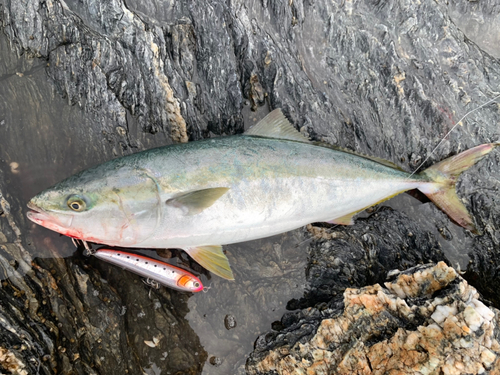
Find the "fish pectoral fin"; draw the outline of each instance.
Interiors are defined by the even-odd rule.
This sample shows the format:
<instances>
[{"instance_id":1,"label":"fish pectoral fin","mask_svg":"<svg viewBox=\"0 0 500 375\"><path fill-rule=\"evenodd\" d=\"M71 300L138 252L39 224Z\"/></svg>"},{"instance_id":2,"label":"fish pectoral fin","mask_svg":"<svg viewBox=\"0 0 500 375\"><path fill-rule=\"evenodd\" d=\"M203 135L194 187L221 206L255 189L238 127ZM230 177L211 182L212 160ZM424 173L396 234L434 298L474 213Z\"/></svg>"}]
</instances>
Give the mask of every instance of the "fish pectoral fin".
<instances>
[{"instance_id":1,"label":"fish pectoral fin","mask_svg":"<svg viewBox=\"0 0 500 375\"><path fill-rule=\"evenodd\" d=\"M332 224L345 225L354 225L354 222L353 217L360 211L355 211L357 212L350 213L341 217L330 220L326 222Z\"/></svg>"},{"instance_id":2,"label":"fish pectoral fin","mask_svg":"<svg viewBox=\"0 0 500 375\"><path fill-rule=\"evenodd\" d=\"M218 245L213 245L209 246L190 247L184 249L192 258L202 266L211 272L223 278L230 280L235 280L227 258L222 250L222 246Z\"/></svg>"},{"instance_id":3,"label":"fish pectoral fin","mask_svg":"<svg viewBox=\"0 0 500 375\"><path fill-rule=\"evenodd\" d=\"M249 129L245 132L245 135L257 136L271 138L283 139L297 141L305 143L311 143L308 139L297 130L293 126L283 114L281 109L276 109L271 112L254 126Z\"/></svg>"},{"instance_id":4,"label":"fish pectoral fin","mask_svg":"<svg viewBox=\"0 0 500 375\"><path fill-rule=\"evenodd\" d=\"M229 188L223 187L219 187L215 188L211 188L189 192L168 200L166 202L167 205L174 207L183 209L187 215L194 215L199 213L211 206L221 197L229 190Z\"/></svg>"}]
</instances>

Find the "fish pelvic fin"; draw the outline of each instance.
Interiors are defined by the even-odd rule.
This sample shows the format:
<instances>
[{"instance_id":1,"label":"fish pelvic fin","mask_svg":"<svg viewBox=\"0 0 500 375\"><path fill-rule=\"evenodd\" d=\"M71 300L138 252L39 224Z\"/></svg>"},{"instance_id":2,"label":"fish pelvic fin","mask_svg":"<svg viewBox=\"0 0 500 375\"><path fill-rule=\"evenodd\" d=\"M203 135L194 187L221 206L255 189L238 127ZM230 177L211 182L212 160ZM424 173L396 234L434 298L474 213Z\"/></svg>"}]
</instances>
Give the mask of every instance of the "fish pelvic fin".
<instances>
[{"instance_id":1,"label":"fish pelvic fin","mask_svg":"<svg viewBox=\"0 0 500 375\"><path fill-rule=\"evenodd\" d=\"M356 211L348 214L341 217L337 218L327 221L327 223L341 225L354 225L354 222L353 217L360 211Z\"/></svg>"},{"instance_id":2,"label":"fish pelvic fin","mask_svg":"<svg viewBox=\"0 0 500 375\"><path fill-rule=\"evenodd\" d=\"M475 234L479 234L472 218L466 208L460 200L455 190L455 185L459 175L464 171L470 168L490 152L497 146L500 146L500 142L495 143L483 144L470 149L442 161L421 172L421 174L430 179L434 184L419 188L433 203L447 214L450 218L454 222Z\"/></svg>"},{"instance_id":3,"label":"fish pelvic fin","mask_svg":"<svg viewBox=\"0 0 500 375\"><path fill-rule=\"evenodd\" d=\"M227 258L222 250L222 246L218 245L214 245L212 246L202 246L185 248L184 250L197 262L202 266L211 272L223 278L230 280L235 280Z\"/></svg>"}]
</instances>

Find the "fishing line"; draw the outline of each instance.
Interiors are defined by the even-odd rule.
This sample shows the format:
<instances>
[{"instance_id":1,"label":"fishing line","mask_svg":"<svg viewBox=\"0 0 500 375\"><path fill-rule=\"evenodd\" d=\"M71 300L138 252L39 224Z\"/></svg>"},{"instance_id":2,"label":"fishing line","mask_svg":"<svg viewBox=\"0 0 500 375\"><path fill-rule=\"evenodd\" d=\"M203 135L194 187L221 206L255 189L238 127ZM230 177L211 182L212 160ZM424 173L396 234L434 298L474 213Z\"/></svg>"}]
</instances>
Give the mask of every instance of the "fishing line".
<instances>
[{"instance_id":1,"label":"fishing line","mask_svg":"<svg viewBox=\"0 0 500 375\"><path fill-rule=\"evenodd\" d=\"M309 241L312 241L313 239L314 238L312 234L311 233L311 237L302 241L297 244L296 245L294 248L295 249L299 247L301 245Z\"/></svg>"},{"instance_id":2,"label":"fishing line","mask_svg":"<svg viewBox=\"0 0 500 375\"><path fill-rule=\"evenodd\" d=\"M435 147L431 152L417 168L410 174L408 178L411 178L427 161L441 145L445 140L454 130L464 119L472 113L482 108L491 103L496 101L500 96L500 95L497 95L497 96L476 108L466 113L448 132Z\"/></svg>"}]
</instances>

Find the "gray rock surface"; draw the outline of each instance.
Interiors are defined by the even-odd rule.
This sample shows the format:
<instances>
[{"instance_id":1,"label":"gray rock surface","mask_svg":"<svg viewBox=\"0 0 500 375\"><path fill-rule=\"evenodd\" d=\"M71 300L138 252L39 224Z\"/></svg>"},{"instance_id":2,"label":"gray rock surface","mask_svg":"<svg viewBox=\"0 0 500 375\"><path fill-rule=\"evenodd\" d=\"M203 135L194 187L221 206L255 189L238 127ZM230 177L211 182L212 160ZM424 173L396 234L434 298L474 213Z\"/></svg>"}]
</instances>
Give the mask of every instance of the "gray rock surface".
<instances>
[{"instance_id":1,"label":"gray rock surface","mask_svg":"<svg viewBox=\"0 0 500 375\"><path fill-rule=\"evenodd\" d=\"M227 248L240 282L232 285L213 279L211 292L195 300L166 290L151 293L135 279L74 253L69 241L26 222L25 202L37 192L71 174L114 157L165 144L239 133L278 106L297 128L312 138L394 161L410 171L428 156L426 166L474 145L500 139L498 105L489 105L471 114L432 156L429 152L462 116L500 93L498 52L499 8L494 0L445 2L423 1L232 1L152 1L0 0L0 212L0 273L3 280L0 303L2 347L19 359L28 373L103 373L144 372L241 373L246 350L249 338L243 331L267 331L269 322L279 319L288 300L291 308L320 302L334 293L310 277L320 265L310 264L307 276L301 271L307 255L298 244L308 238L304 230L264 242ZM385 224L356 243L359 227L337 230L346 238L339 248L346 266L337 276L346 282L370 283L387 270L380 259L371 275L355 271L365 249L382 257L381 247L393 254L412 248L423 249L423 254L402 255L401 267L441 257L468 267L466 278L499 307L500 153L496 151L460 179L458 190L484 234L474 237L454 225L431 204L415 205L402 198L389 204L406 215L384 214ZM307 241L313 261L326 244ZM228 332L224 327L224 316L232 313L239 324ZM407 230L417 224L421 237L408 239ZM142 343L161 336L159 349ZM163 347L171 354L180 345L174 360L163 358ZM209 363L212 355L224 359L218 368ZM305 276L310 284L303 299ZM136 317L142 311L147 315L147 322ZM204 313L212 328L205 328ZM212 345L206 354L200 346ZM332 290L340 294L344 285ZM162 309L154 309L156 298Z\"/></svg>"},{"instance_id":2,"label":"gray rock surface","mask_svg":"<svg viewBox=\"0 0 500 375\"><path fill-rule=\"evenodd\" d=\"M342 294L347 287L361 287L378 283L383 283L386 279L388 271L397 269L404 270L416 264L422 264L439 261L446 258L434 236L420 226L409 220L407 216L389 208L382 208L365 219L358 219L354 226L346 227L323 227L315 225L307 226L313 238L308 249L309 256L306 271L307 287L303 297L297 300L291 300L288 304L289 310L302 309L323 304Z\"/></svg>"}]
</instances>

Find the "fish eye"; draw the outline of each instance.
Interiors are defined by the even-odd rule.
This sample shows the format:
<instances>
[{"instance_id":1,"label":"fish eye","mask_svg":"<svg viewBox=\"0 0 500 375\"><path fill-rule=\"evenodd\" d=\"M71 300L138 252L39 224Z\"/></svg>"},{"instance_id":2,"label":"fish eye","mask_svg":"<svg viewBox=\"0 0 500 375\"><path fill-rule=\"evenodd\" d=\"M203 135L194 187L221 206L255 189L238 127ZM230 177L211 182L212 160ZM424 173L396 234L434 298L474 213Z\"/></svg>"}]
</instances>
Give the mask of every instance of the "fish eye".
<instances>
[{"instance_id":1,"label":"fish eye","mask_svg":"<svg viewBox=\"0 0 500 375\"><path fill-rule=\"evenodd\" d=\"M195 282L194 285L195 288L197 288L201 285L197 282Z\"/></svg>"},{"instance_id":2,"label":"fish eye","mask_svg":"<svg viewBox=\"0 0 500 375\"><path fill-rule=\"evenodd\" d=\"M67 200L67 204L70 209L77 212L80 212L85 210L87 205L85 201L80 197L76 195L71 195Z\"/></svg>"}]
</instances>

